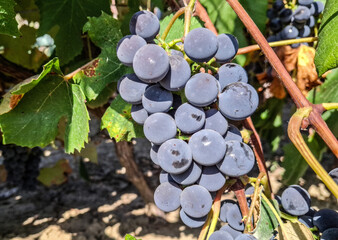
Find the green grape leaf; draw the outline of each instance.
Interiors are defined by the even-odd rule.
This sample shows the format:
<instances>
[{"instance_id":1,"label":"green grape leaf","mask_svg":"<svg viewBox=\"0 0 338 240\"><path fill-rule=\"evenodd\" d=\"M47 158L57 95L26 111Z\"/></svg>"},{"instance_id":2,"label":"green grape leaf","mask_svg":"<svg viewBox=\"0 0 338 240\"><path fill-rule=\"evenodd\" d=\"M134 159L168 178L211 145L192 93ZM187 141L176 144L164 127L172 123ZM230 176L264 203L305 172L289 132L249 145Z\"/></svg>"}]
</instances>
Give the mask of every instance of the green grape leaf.
<instances>
[{"instance_id":1,"label":"green grape leaf","mask_svg":"<svg viewBox=\"0 0 338 240\"><path fill-rule=\"evenodd\" d=\"M11 0L0 0L0 34L4 34L12 36L20 36L20 33L18 29L18 24L15 18L16 14L14 10L15 5L16 5L15 1Z\"/></svg>"},{"instance_id":2,"label":"green grape leaf","mask_svg":"<svg viewBox=\"0 0 338 240\"><path fill-rule=\"evenodd\" d=\"M331 103L338 102L338 93L337 89L338 77L338 68L334 69L332 72L328 74L326 79L324 83L316 88L311 90L308 94L308 99L313 103Z\"/></svg>"},{"instance_id":3,"label":"green grape leaf","mask_svg":"<svg viewBox=\"0 0 338 240\"><path fill-rule=\"evenodd\" d=\"M132 105L126 102L118 95L113 101L109 108L106 111L102 118L101 128L107 130L111 138L114 138L117 142L122 141L130 141L134 138L144 137L143 130L142 126L137 124L132 120L131 113L131 107Z\"/></svg>"},{"instance_id":4,"label":"green grape leaf","mask_svg":"<svg viewBox=\"0 0 338 240\"><path fill-rule=\"evenodd\" d=\"M116 83L112 83L108 85L101 91L101 92L96 99L93 100L86 103L87 106L92 109L100 107L107 103L110 98L111 97L112 97L114 92L116 92L117 88L116 90L117 86Z\"/></svg>"},{"instance_id":5,"label":"green grape leaf","mask_svg":"<svg viewBox=\"0 0 338 240\"><path fill-rule=\"evenodd\" d=\"M256 228L253 235L258 239L270 239L273 235L274 229L279 225L277 220L275 216L269 206L263 198L261 198L260 213Z\"/></svg>"},{"instance_id":6,"label":"green grape leaf","mask_svg":"<svg viewBox=\"0 0 338 240\"><path fill-rule=\"evenodd\" d=\"M142 239L137 239L129 234L126 234L125 236L125 240L140 240Z\"/></svg>"},{"instance_id":7,"label":"green grape leaf","mask_svg":"<svg viewBox=\"0 0 338 240\"><path fill-rule=\"evenodd\" d=\"M0 105L0 115L1 115L8 112L17 106L23 95L35 87L47 74L51 74L53 73L57 74L62 75L62 73L60 69L59 62L57 58L55 58L51 60L51 61L44 65L43 70L40 74L40 75L33 76L23 81L16 85L8 92L3 96L3 99Z\"/></svg>"},{"instance_id":8,"label":"green grape leaf","mask_svg":"<svg viewBox=\"0 0 338 240\"><path fill-rule=\"evenodd\" d=\"M253 20L262 33L264 34L267 20L267 17L266 12L268 8L268 0L252 1L244 0L240 0L240 2L250 16Z\"/></svg>"},{"instance_id":9,"label":"green grape leaf","mask_svg":"<svg viewBox=\"0 0 338 240\"><path fill-rule=\"evenodd\" d=\"M16 0L14 1L18 4L15 7L15 12L19 13L22 18L28 20L28 22L35 22L40 20L40 15L39 10L36 4L35 5L35 0Z\"/></svg>"},{"instance_id":10,"label":"green grape leaf","mask_svg":"<svg viewBox=\"0 0 338 240\"><path fill-rule=\"evenodd\" d=\"M56 54L60 59L61 65L63 65L70 62L73 58L81 53L82 49L81 31L83 26L86 22L88 16L100 16L101 11L110 12L108 0L84 0L80 1L76 0L40 0L36 2L39 7L41 16L41 24L39 30L39 36L48 33L53 27L58 26L58 31L55 36Z\"/></svg>"},{"instance_id":11,"label":"green grape leaf","mask_svg":"<svg viewBox=\"0 0 338 240\"><path fill-rule=\"evenodd\" d=\"M0 35L0 40L1 44L4 48L4 52L2 56L11 62L22 66L28 69L31 69L35 71L48 59L46 55L33 46L36 40L36 29L32 27L26 26L28 25L23 25L20 29L22 36L18 38L14 38L11 36L4 35Z\"/></svg>"},{"instance_id":12,"label":"green grape leaf","mask_svg":"<svg viewBox=\"0 0 338 240\"><path fill-rule=\"evenodd\" d=\"M89 124L89 117L85 103L85 98L81 88L77 85L68 83L64 80L63 76L57 73L48 73L29 91L24 94L21 100L14 109L0 116L0 125L3 135L3 143L7 144L11 143L22 146L33 147L38 146L43 147L49 144L54 140L58 133L58 125L61 119L66 119L66 125L64 137L65 143L65 152L72 153L75 149L80 150L88 140Z\"/></svg>"},{"instance_id":13,"label":"green grape leaf","mask_svg":"<svg viewBox=\"0 0 338 240\"><path fill-rule=\"evenodd\" d=\"M287 185L297 184L299 180L305 173L309 166L305 160L296 148L292 143L288 143L283 147L284 155L284 159L281 165L285 170L283 174L283 182ZM321 141L321 140L316 137L311 141L305 136L303 135L305 142L318 161L321 161L323 153L326 151L326 147Z\"/></svg>"},{"instance_id":14,"label":"green grape leaf","mask_svg":"<svg viewBox=\"0 0 338 240\"><path fill-rule=\"evenodd\" d=\"M184 17L181 17L177 19L172 27L169 32L165 40L168 42L173 41L171 40L182 38L184 33ZM174 14L172 14L167 16L162 20L160 22L160 37L172 18ZM200 28L203 27L203 23L195 17L192 17L190 30L191 29L192 30L196 28Z\"/></svg>"},{"instance_id":15,"label":"green grape leaf","mask_svg":"<svg viewBox=\"0 0 338 240\"><path fill-rule=\"evenodd\" d=\"M115 82L125 74L131 71L131 69L123 65L118 59L116 55L116 46L118 42L122 37L120 29L119 22L109 15L103 13L99 18L90 18L83 28L84 32L88 32L91 39L96 45L102 49L101 53L94 63L78 73L74 76L74 80L79 83L86 97L89 101L96 99L102 90L110 83Z\"/></svg>"},{"instance_id":16,"label":"green grape leaf","mask_svg":"<svg viewBox=\"0 0 338 240\"><path fill-rule=\"evenodd\" d=\"M315 57L315 63L317 70L319 76L321 76L327 71L334 68L338 67L338 34L337 30L338 20L338 2L335 0L327 0L323 14L323 18L319 30L318 41L318 45Z\"/></svg>"}]
</instances>

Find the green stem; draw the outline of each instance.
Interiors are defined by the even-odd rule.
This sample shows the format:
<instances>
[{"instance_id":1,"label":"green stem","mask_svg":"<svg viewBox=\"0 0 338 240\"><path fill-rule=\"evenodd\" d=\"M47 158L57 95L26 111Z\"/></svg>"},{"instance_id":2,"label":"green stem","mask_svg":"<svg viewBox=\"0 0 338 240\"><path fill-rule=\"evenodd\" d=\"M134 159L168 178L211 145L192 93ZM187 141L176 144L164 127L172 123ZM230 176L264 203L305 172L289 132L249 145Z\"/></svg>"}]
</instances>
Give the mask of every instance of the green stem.
<instances>
[{"instance_id":1,"label":"green stem","mask_svg":"<svg viewBox=\"0 0 338 240\"><path fill-rule=\"evenodd\" d=\"M285 240L288 240L287 233L286 235L286 230L284 226L284 224L282 220L276 210L267 197L263 194L261 195L271 210L275 216L277 220L280 225L282 232L282 234Z\"/></svg>"},{"instance_id":2,"label":"green stem","mask_svg":"<svg viewBox=\"0 0 338 240\"><path fill-rule=\"evenodd\" d=\"M185 9L185 14L184 31L184 37L188 34L190 30L191 20L192 15L194 7L196 0L190 0L189 4L188 5Z\"/></svg>"},{"instance_id":3,"label":"green stem","mask_svg":"<svg viewBox=\"0 0 338 240\"><path fill-rule=\"evenodd\" d=\"M167 26L164 31L161 37L162 40L165 40L170 30L177 19L185 12L185 8L182 8L178 10L172 18Z\"/></svg>"},{"instance_id":4,"label":"green stem","mask_svg":"<svg viewBox=\"0 0 338 240\"><path fill-rule=\"evenodd\" d=\"M169 47L171 48L178 43L184 41L181 39L176 39L172 40L172 41L168 43ZM181 48L180 51L183 51Z\"/></svg>"},{"instance_id":5,"label":"green stem","mask_svg":"<svg viewBox=\"0 0 338 240\"><path fill-rule=\"evenodd\" d=\"M150 11L151 11L151 0L147 0L147 10Z\"/></svg>"},{"instance_id":6,"label":"green stem","mask_svg":"<svg viewBox=\"0 0 338 240\"><path fill-rule=\"evenodd\" d=\"M275 47L289 45L299 43L310 42L314 42L318 41L318 37L306 37L308 38L304 38L294 39L284 40L273 42L268 43L270 47ZM252 45L238 49L237 55L245 54L251 52L255 51L260 50L260 46L256 44L257 45Z\"/></svg>"},{"instance_id":7,"label":"green stem","mask_svg":"<svg viewBox=\"0 0 338 240\"><path fill-rule=\"evenodd\" d=\"M292 216L283 212L280 212L281 218L288 220L293 223L294 223L298 222L298 218L294 216Z\"/></svg>"},{"instance_id":8,"label":"green stem","mask_svg":"<svg viewBox=\"0 0 338 240\"><path fill-rule=\"evenodd\" d=\"M329 110L333 110L338 109L338 103L322 103L323 108L328 111Z\"/></svg>"}]
</instances>

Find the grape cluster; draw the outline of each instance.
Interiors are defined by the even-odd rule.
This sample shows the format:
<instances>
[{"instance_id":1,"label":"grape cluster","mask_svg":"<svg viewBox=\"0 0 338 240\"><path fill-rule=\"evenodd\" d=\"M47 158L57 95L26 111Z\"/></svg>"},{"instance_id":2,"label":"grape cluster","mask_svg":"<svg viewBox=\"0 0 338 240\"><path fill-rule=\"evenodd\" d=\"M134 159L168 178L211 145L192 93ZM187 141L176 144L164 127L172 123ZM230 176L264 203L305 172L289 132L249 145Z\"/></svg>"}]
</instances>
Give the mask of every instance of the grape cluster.
<instances>
[{"instance_id":1,"label":"grape cluster","mask_svg":"<svg viewBox=\"0 0 338 240\"><path fill-rule=\"evenodd\" d=\"M324 9L324 5L321 1L307 0L298 0L298 6L293 9L285 6L283 0L277 0L273 3L273 7L267 11L267 15L269 19L269 25L271 32L272 30L273 35L269 36L267 40L271 42L282 40L300 38L309 37L314 27L316 22L316 18L322 13ZM293 44L292 47L295 48L301 44Z\"/></svg>"},{"instance_id":2,"label":"grape cluster","mask_svg":"<svg viewBox=\"0 0 338 240\"><path fill-rule=\"evenodd\" d=\"M298 217L298 220L307 227L311 229L315 227L321 234L321 240L333 240L337 239L338 233L338 214L336 211L329 209L322 209L318 211L314 210L311 206L311 198L308 192L303 188L298 185L291 185L283 191L281 197L277 196L275 197L281 206L281 210L293 216Z\"/></svg>"},{"instance_id":3,"label":"grape cluster","mask_svg":"<svg viewBox=\"0 0 338 240\"><path fill-rule=\"evenodd\" d=\"M211 209L215 192L222 188L229 177L237 177L248 174L252 169L255 161L252 149L242 141L240 131L233 125L229 124L227 119L238 121L249 117L257 108L259 101L257 91L248 83L248 77L246 72L239 64L229 63L236 55L238 48L238 42L234 36L227 34L216 35L206 28L198 28L189 32L182 43L177 44L174 49L165 49L160 45L154 44L154 38L159 32L159 21L153 13L146 11L140 11L133 16L130 22L130 31L132 35L126 36L119 41L117 48L117 56L122 63L133 68L134 73L125 75L118 81L118 91L122 99L132 104L131 115L135 122L142 125L145 136L152 144L150 155L153 162L161 167L160 184L155 191L154 196L155 204L162 210L166 212L173 211L181 207L180 216L183 222L188 226L193 228L202 226L208 214ZM190 64L206 62L214 58L218 64L223 64L214 76L208 73L200 72L192 73Z\"/></svg>"},{"instance_id":4,"label":"grape cluster","mask_svg":"<svg viewBox=\"0 0 338 240\"><path fill-rule=\"evenodd\" d=\"M20 187L25 190L35 190L37 182L37 178L39 174L39 164L41 159L42 151L39 147L31 149L9 144L11 145L0 145L0 149L4 158L4 165L6 169L7 173L7 177L6 181L9 186L16 187Z\"/></svg>"}]
</instances>

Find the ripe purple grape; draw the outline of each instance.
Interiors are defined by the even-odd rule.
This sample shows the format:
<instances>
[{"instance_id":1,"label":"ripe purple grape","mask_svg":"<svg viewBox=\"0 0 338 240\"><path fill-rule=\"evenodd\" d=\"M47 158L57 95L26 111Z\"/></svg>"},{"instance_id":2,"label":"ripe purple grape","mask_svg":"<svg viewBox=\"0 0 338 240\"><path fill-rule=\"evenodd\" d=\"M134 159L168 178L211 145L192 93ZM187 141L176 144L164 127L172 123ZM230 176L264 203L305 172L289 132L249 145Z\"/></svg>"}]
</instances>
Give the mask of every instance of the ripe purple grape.
<instances>
[{"instance_id":1,"label":"ripe purple grape","mask_svg":"<svg viewBox=\"0 0 338 240\"><path fill-rule=\"evenodd\" d=\"M152 41L159 32L160 28L160 24L158 19L156 15L149 11L140 11L136 13L132 16L132 17L129 25L131 34L135 34L138 35L143 38L147 41Z\"/></svg>"},{"instance_id":2,"label":"ripe purple grape","mask_svg":"<svg viewBox=\"0 0 338 240\"><path fill-rule=\"evenodd\" d=\"M242 176L250 172L254 166L255 160L253 152L249 146L244 143L237 141L225 141L226 147L226 151L225 156L223 160L217 164L217 166L223 174L233 177L237 177Z\"/></svg>"},{"instance_id":3,"label":"ripe purple grape","mask_svg":"<svg viewBox=\"0 0 338 240\"><path fill-rule=\"evenodd\" d=\"M225 152L226 148L225 141L221 135L217 132L213 130L209 129L204 129L199 131L192 135L189 141L189 145L191 149L194 160L198 163L204 166L211 166L219 162L223 159Z\"/></svg>"},{"instance_id":4,"label":"ripe purple grape","mask_svg":"<svg viewBox=\"0 0 338 240\"><path fill-rule=\"evenodd\" d=\"M184 42L184 50L188 57L194 61L197 62L205 62L210 60L216 53L218 49L218 44L216 35L211 31L209 29L203 28L197 28L192 30L187 34L187 35Z\"/></svg>"},{"instance_id":5,"label":"ripe purple grape","mask_svg":"<svg viewBox=\"0 0 338 240\"><path fill-rule=\"evenodd\" d=\"M163 113L154 113L147 118L144 124L143 128L145 136L149 141L155 144L161 144L167 140L175 137L177 132L177 128L174 120L170 115Z\"/></svg>"},{"instance_id":6,"label":"ripe purple grape","mask_svg":"<svg viewBox=\"0 0 338 240\"><path fill-rule=\"evenodd\" d=\"M230 61L236 56L239 46L238 41L236 37L230 34L221 34L217 36L218 45L218 49L215 55L216 61L220 63L225 63Z\"/></svg>"},{"instance_id":7,"label":"ripe purple grape","mask_svg":"<svg viewBox=\"0 0 338 240\"><path fill-rule=\"evenodd\" d=\"M117 56L120 61L125 65L128 66L132 66L133 60L134 57L136 53L141 47L146 45L147 43L144 39L136 35L127 35L120 40L117 45Z\"/></svg>"},{"instance_id":8,"label":"ripe purple grape","mask_svg":"<svg viewBox=\"0 0 338 240\"><path fill-rule=\"evenodd\" d=\"M185 95L189 102L193 105L199 107L203 107L207 106L215 101L219 92L218 84L216 78L211 75L207 73L198 73L190 78L185 87Z\"/></svg>"},{"instance_id":9,"label":"ripe purple grape","mask_svg":"<svg viewBox=\"0 0 338 240\"><path fill-rule=\"evenodd\" d=\"M208 190L201 186L197 185L191 185L193 186L185 187L180 196L180 201L182 208L185 213L191 217L199 218L207 215L211 209L212 205L212 199L210 194Z\"/></svg>"},{"instance_id":10,"label":"ripe purple grape","mask_svg":"<svg viewBox=\"0 0 338 240\"><path fill-rule=\"evenodd\" d=\"M165 212L170 212L175 210L180 207L180 196L182 192L182 190L176 184L169 182L164 182L159 185L156 189L154 193L154 199L156 206L160 209Z\"/></svg>"},{"instance_id":11,"label":"ripe purple grape","mask_svg":"<svg viewBox=\"0 0 338 240\"><path fill-rule=\"evenodd\" d=\"M177 91L183 88L189 79L191 75L191 70L189 65L187 61L182 57L178 55L171 55L173 56L169 56L170 67L168 72L164 78L159 82L161 86L170 91Z\"/></svg>"},{"instance_id":12,"label":"ripe purple grape","mask_svg":"<svg viewBox=\"0 0 338 240\"><path fill-rule=\"evenodd\" d=\"M166 90L159 85L154 85L147 88L143 96L142 97L142 104L145 110L151 114L151 113L162 112L166 112L169 110L173 103L173 96L171 92L167 90Z\"/></svg>"},{"instance_id":13,"label":"ripe purple grape","mask_svg":"<svg viewBox=\"0 0 338 240\"><path fill-rule=\"evenodd\" d=\"M134 74L127 74L122 77L119 81L118 88L119 93L123 100L124 100L129 103L134 104L140 104L142 100L142 97L146 89L149 85L143 82Z\"/></svg>"},{"instance_id":14,"label":"ripe purple grape","mask_svg":"<svg viewBox=\"0 0 338 240\"><path fill-rule=\"evenodd\" d=\"M183 132L189 134L195 133L197 131L202 128L205 122L205 114L202 108L199 108L191 105L187 103L184 103L176 110L175 115L175 121L178 128Z\"/></svg>"},{"instance_id":15,"label":"ripe purple grape","mask_svg":"<svg viewBox=\"0 0 338 240\"><path fill-rule=\"evenodd\" d=\"M139 49L136 53L133 59L133 69L136 75L143 81L147 83L155 83L161 81L169 71L169 58L165 50L161 47L157 45L153 44L147 44Z\"/></svg>"},{"instance_id":16,"label":"ripe purple grape","mask_svg":"<svg viewBox=\"0 0 338 240\"><path fill-rule=\"evenodd\" d=\"M237 64L233 63L228 63L221 66L218 71L217 76L221 86L221 93L225 87L232 83L239 82L247 83L248 81L248 77L246 72L244 68L241 66Z\"/></svg>"},{"instance_id":17,"label":"ripe purple grape","mask_svg":"<svg viewBox=\"0 0 338 240\"><path fill-rule=\"evenodd\" d=\"M163 143L160 147L157 154L157 158L160 165L162 169L171 174L180 174L188 169L192 162L192 155L191 150L188 144L182 140L178 139L170 139Z\"/></svg>"}]
</instances>

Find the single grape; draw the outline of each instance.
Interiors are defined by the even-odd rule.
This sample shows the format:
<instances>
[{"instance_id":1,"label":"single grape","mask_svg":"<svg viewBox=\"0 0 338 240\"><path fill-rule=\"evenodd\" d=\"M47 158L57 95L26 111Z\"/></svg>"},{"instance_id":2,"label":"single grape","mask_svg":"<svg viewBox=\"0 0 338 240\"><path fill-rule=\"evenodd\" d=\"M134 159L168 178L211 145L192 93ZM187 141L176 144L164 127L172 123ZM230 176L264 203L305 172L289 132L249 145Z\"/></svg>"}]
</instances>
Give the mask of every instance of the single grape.
<instances>
[{"instance_id":1,"label":"single grape","mask_svg":"<svg viewBox=\"0 0 338 240\"><path fill-rule=\"evenodd\" d=\"M136 53L133 59L133 69L136 75L143 81L147 83L155 83L161 81L169 71L169 58L165 50L161 47L157 45L153 44L147 44L139 49Z\"/></svg>"},{"instance_id":2,"label":"single grape","mask_svg":"<svg viewBox=\"0 0 338 240\"><path fill-rule=\"evenodd\" d=\"M221 161L224 156L226 148L225 141L219 133L213 130L209 129L204 129L197 132L192 135L189 141L189 145L191 149L194 160L198 163L204 166L210 166L215 164Z\"/></svg>"},{"instance_id":3,"label":"single grape","mask_svg":"<svg viewBox=\"0 0 338 240\"><path fill-rule=\"evenodd\" d=\"M310 15L313 16L315 12L315 8L313 4L313 2L310 6L306 6L308 7L310 11Z\"/></svg>"},{"instance_id":4,"label":"single grape","mask_svg":"<svg viewBox=\"0 0 338 240\"><path fill-rule=\"evenodd\" d=\"M240 130L235 126L231 124L230 123L226 134L224 137L225 141L229 141L233 140L240 141L241 143L242 139L242 136Z\"/></svg>"},{"instance_id":5,"label":"single grape","mask_svg":"<svg viewBox=\"0 0 338 240\"><path fill-rule=\"evenodd\" d=\"M242 232L234 229L232 228L227 224L220 228L221 231L225 231L229 233L234 239L238 236L242 235Z\"/></svg>"},{"instance_id":6,"label":"single grape","mask_svg":"<svg viewBox=\"0 0 338 240\"><path fill-rule=\"evenodd\" d=\"M276 35L272 35L268 37L267 40L269 42L273 42L278 41L277 38L277 36Z\"/></svg>"},{"instance_id":7,"label":"single grape","mask_svg":"<svg viewBox=\"0 0 338 240\"><path fill-rule=\"evenodd\" d=\"M206 188L209 192L217 191L222 188L226 181L225 177L223 175L216 166L211 166L207 167L203 167L202 173L200 179L198 180L198 184Z\"/></svg>"},{"instance_id":8,"label":"single grape","mask_svg":"<svg viewBox=\"0 0 338 240\"><path fill-rule=\"evenodd\" d=\"M180 201L183 211L188 215L192 217L199 218L207 215L211 209L212 205L212 199L210 194L208 190L201 186L197 185L191 185L191 186L184 188L180 196Z\"/></svg>"},{"instance_id":9,"label":"single grape","mask_svg":"<svg viewBox=\"0 0 338 240\"><path fill-rule=\"evenodd\" d=\"M256 240L258 239L253 236L254 235L247 234L243 234L237 237L236 238L235 240Z\"/></svg>"},{"instance_id":10,"label":"single grape","mask_svg":"<svg viewBox=\"0 0 338 240\"><path fill-rule=\"evenodd\" d=\"M315 214L313 218L313 223L319 230L319 232L323 232L328 229L330 228L334 228L338 226L338 214L336 211L329 209L322 209L315 213Z\"/></svg>"},{"instance_id":11,"label":"single grape","mask_svg":"<svg viewBox=\"0 0 338 240\"><path fill-rule=\"evenodd\" d=\"M274 9L270 8L272 9L268 9L267 12L267 16L270 20L271 19L278 17L278 11L277 13Z\"/></svg>"},{"instance_id":12,"label":"single grape","mask_svg":"<svg viewBox=\"0 0 338 240\"><path fill-rule=\"evenodd\" d=\"M221 34L217 36L218 45L218 49L215 56L217 62L221 63L225 63L230 61L236 56L239 46L238 41L236 37L230 34Z\"/></svg>"},{"instance_id":13,"label":"single grape","mask_svg":"<svg viewBox=\"0 0 338 240\"><path fill-rule=\"evenodd\" d=\"M164 182L159 185L156 189L154 193L154 199L156 206L160 209L165 212L170 212L175 210L180 207L180 196L182 192L182 190L177 186L179 185L169 182Z\"/></svg>"},{"instance_id":14,"label":"single grape","mask_svg":"<svg viewBox=\"0 0 338 240\"><path fill-rule=\"evenodd\" d=\"M157 153L160 146L161 145L157 145L152 143L151 146L150 153L150 157L153 163L157 165L159 165L157 157Z\"/></svg>"},{"instance_id":15,"label":"single grape","mask_svg":"<svg viewBox=\"0 0 338 240\"><path fill-rule=\"evenodd\" d=\"M145 136L149 141L155 144L161 144L167 140L175 137L177 132L175 121L170 115L163 113L154 113L147 118L144 124L143 128Z\"/></svg>"},{"instance_id":16,"label":"single grape","mask_svg":"<svg viewBox=\"0 0 338 240\"><path fill-rule=\"evenodd\" d=\"M217 109L211 108L205 112L206 118L205 122L204 129L209 129L213 130L217 132L221 135L223 136L227 131L228 127L228 123L226 119L224 117Z\"/></svg>"},{"instance_id":17,"label":"single grape","mask_svg":"<svg viewBox=\"0 0 338 240\"><path fill-rule=\"evenodd\" d=\"M143 82L134 74L127 74L122 77L119 82L118 90L121 97L127 102L133 104L140 104L142 101L142 97L146 89L149 85Z\"/></svg>"},{"instance_id":18,"label":"single grape","mask_svg":"<svg viewBox=\"0 0 338 240\"><path fill-rule=\"evenodd\" d=\"M169 182L176 183L173 179L169 173L163 170L160 172L159 179L159 180L161 184L165 182Z\"/></svg>"},{"instance_id":19,"label":"single grape","mask_svg":"<svg viewBox=\"0 0 338 240\"><path fill-rule=\"evenodd\" d=\"M296 27L289 25L285 27L281 32L281 37L284 39L293 39L297 37L299 33L298 29Z\"/></svg>"},{"instance_id":20,"label":"single grape","mask_svg":"<svg viewBox=\"0 0 338 240\"><path fill-rule=\"evenodd\" d=\"M293 14L292 10L288 8L283 9L280 13L279 16L281 23L287 24L287 23L291 22Z\"/></svg>"},{"instance_id":21,"label":"single grape","mask_svg":"<svg viewBox=\"0 0 338 240\"><path fill-rule=\"evenodd\" d=\"M338 168L336 168L332 170L329 172L329 174L331 177L336 183L337 185L338 183Z\"/></svg>"},{"instance_id":22,"label":"single grape","mask_svg":"<svg viewBox=\"0 0 338 240\"><path fill-rule=\"evenodd\" d=\"M338 232L338 228L330 228L328 229L327 229L323 232L321 238L319 239L324 240L337 240Z\"/></svg>"},{"instance_id":23,"label":"single grape","mask_svg":"<svg viewBox=\"0 0 338 240\"><path fill-rule=\"evenodd\" d=\"M279 11L283 9L284 8L284 4L283 0L276 0L273 4L273 8L274 10Z\"/></svg>"},{"instance_id":24,"label":"single grape","mask_svg":"<svg viewBox=\"0 0 338 240\"><path fill-rule=\"evenodd\" d=\"M244 229L244 224L242 220L242 214L238 205L236 204L234 205L232 205L228 210L226 214L226 218L229 225L233 228L239 231L243 231Z\"/></svg>"},{"instance_id":25,"label":"single grape","mask_svg":"<svg viewBox=\"0 0 338 240\"><path fill-rule=\"evenodd\" d=\"M286 189L285 189L281 197L283 209L288 213L295 216L300 216L305 214L309 211L311 203L311 200L306 190L302 188L299 186L290 186Z\"/></svg>"},{"instance_id":26,"label":"single grape","mask_svg":"<svg viewBox=\"0 0 338 240\"><path fill-rule=\"evenodd\" d=\"M173 103L173 96L171 92L167 90L166 90L159 85L154 85L147 88L143 96L142 97L142 104L145 110L151 114L151 113L162 112L166 112L169 110Z\"/></svg>"},{"instance_id":27,"label":"single grape","mask_svg":"<svg viewBox=\"0 0 338 240\"><path fill-rule=\"evenodd\" d=\"M299 222L303 224L308 228L312 228L314 227L313 222L313 218L309 216L304 215L298 218Z\"/></svg>"},{"instance_id":28,"label":"single grape","mask_svg":"<svg viewBox=\"0 0 338 240\"><path fill-rule=\"evenodd\" d=\"M187 34L187 35L184 41L184 50L188 57L194 61L197 62L204 62L208 61L212 58L213 58L216 53L218 49L218 44L216 35L211 31L209 29L203 28L197 28L192 30Z\"/></svg>"},{"instance_id":29,"label":"single grape","mask_svg":"<svg viewBox=\"0 0 338 240\"><path fill-rule=\"evenodd\" d=\"M188 144L182 140L178 139L170 139L163 143L160 147L157 154L158 161L161 168L171 174L180 174L187 170L191 164L192 162L192 153L190 148Z\"/></svg>"},{"instance_id":30,"label":"single grape","mask_svg":"<svg viewBox=\"0 0 338 240\"><path fill-rule=\"evenodd\" d=\"M309 26L305 25L302 30L301 28L299 31L299 37L303 38L306 37L310 36L311 32L311 30Z\"/></svg>"},{"instance_id":31,"label":"single grape","mask_svg":"<svg viewBox=\"0 0 338 240\"><path fill-rule=\"evenodd\" d=\"M145 121L148 117L149 115L147 111L143 108L142 104L137 104L139 105L132 105L131 110L131 115L134 121L139 124L142 125L143 125Z\"/></svg>"},{"instance_id":32,"label":"single grape","mask_svg":"<svg viewBox=\"0 0 338 240\"><path fill-rule=\"evenodd\" d=\"M135 54L141 47L146 45L147 43L144 39L136 35L127 35L120 40L117 45L117 51L116 49L118 59L125 65L128 66L132 66L133 60Z\"/></svg>"},{"instance_id":33,"label":"single grape","mask_svg":"<svg viewBox=\"0 0 338 240\"><path fill-rule=\"evenodd\" d=\"M315 26L315 22L316 22L314 17L312 16L310 16L310 17L306 23L310 28L313 28Z\"/></svg>"},{"instance_id":34,"label":"single grape","mask_svg":"<svg viewBox=\"0 0 338 240\"><path fill-rule=\"evenodd\" d=\"M202 128L205 122L205 114L202 108L198 108L187 103L183 103L176 111L175 116L175 121L178 128L183 132L189 134L191 134L197 131Z\"/></svg>"},{"instance_id":35,"label":"single grape","mask_svg":"<svg viewBox=\"0 0 338 240\"><path fill-rule=\"evenodd\" d=\"M221 172L228 176L235 177L243 176L251 171L254 165L255 161L253 152L249 146L244 143L238 141L229 141L225 142L226 146L226 151L224 159L220 162L217 165Z\"/></svg>"},{"instance_id":36,"label":"single grape","mask_svg":"<svg viewBox=\"0 0 338 240\"><path fill-rule=\"evenodd\" d=\"M213 232L210 236L209 239L210 240L233 240L233 238L230 233L229 233L225 231L219 231L221 230Z\"/></svg>"},{"instance_id":37,"label":"single grape","mask_svg":"<svg viewBox=\"0 0 338 240\"><path fill-rule=\"evenodd\" d=\"M273 18L275 19L271 19L270 24L270 28L274 33L275 31L275 33L280 31L282 28L282 23L280 19L278 18Z\"/></svg>"},{"instance_id":38,"label":"single grape","mask_svg":"<svg viewBox=\"0 0 338 240\"><path fill-rule=\"evenodd\" d=\"M207 218L207 215L204 216L199 218L196 218L188 216L183 210L182 208L180 211L180 218L185 225L191 228L197 228L203 226Z\"/></svg>"},{"instance_id":39,"label":"single grape","mask_svg":"<svg viewBox=\"0 0 338 240\"><path fill-rule=\"evenodd\" d=\"M172 179L176 182L182 185L189 185L193 184L200 178L202 171L202 167L198 164L193 161L189 168L187 170L180 174L171 174Z\"/></svg>"},{"instance_id":40,"label":"single grape","mask_svg":"<svg viewBox=\"0 0 338 240\"><path fill-rule=\"evenodd\" d=\"M228 63L221 66L218 71L217 76L221 86L221 92L228 85L232 83L238 82L242 82L247 83L248 81L248 77L246 72L244 68L241 66L237 64L233 63Z\"/></svg>"},{"instance_id":41,"label":"single grape","mask_svg":"<svg viewBox=\"0 0 338 240\"><path fill-rule=\"evenodd\" d=\"M304 6L297 6L299 7L295 10L293 14L294 20L296 22L302 23L307 21L310 17L311 16L309 8L308 8Z\"/></svg>"},{"instance_id":42,"label":"single grape","mask_svg":"<svg viewBox=\"0 0 338 240\"><path fill-rule=\"evenodd\" d=\"M170 53L172 56L177 56L184 57L184 54L178 50L172 49L171 48Z\"/></svg>"},{"instance_id":43,"label":"single grape","mask_svg":"<svg viewBox=\"0 0 338 240\"><path fill-rule=\"evenodd\" d=\"M211 75L207 73L199 73L188 79L190 80L186 83L185 90L185 95L189 102L194 105L198 107L203 107L207 106L215 101L219 92L218 84L216 78Z\"/></svg>"},{"instance_id":44,"label":"single grape","mask_svg":"<svg viewBox=\"0 0 338 240\"><path fill-rule=\"evenodd\" d=\"M321 14L324 10L324 4L320 1L315 1L317 2L313 2L313 5L315 10L313 15L315 16L319 16L319 14Z\"/></svg>"},{"instance_id":45,"label":"single grape","mask_svg":"<svg viewBox=\"0 0 338 240\"><path fill-rule=\"evenodd\" d=\"M161 12L160 8L156 7L154 9L154 13L160 21L161 18L162 16L162 10Z\"/></svg>"},{"instance_id":46,"label":"single grape","mask_svg":"<svg viewBox=\"0 0 338 240\"><path fill-rule=\"evenodd\" d=\"M245 194L246 196L254 194L255 188L253 186L250 186L245 190Z\"/></svg>"},{"instance_id":47,"label":"single grape","mask_svg":"<svg viewBox=\"0 0 338 240\"><path fill-rule=\"evenodd\" d=\"M313 0L298 0L298 4L304 6L310 6L313 2Z\"/></svg>"},{"instance_id":48,"label":"single grape","mask_svg":"<svg viewBox=\"0 0 338 240\"><path fill-rule=\"evenodd\" d=\"M183 57L176 55L171 55L173 56L169 56L170 67L168 72L166 76L160 81L161 86L170 91L177 91L183 88L189 79L191 75L191 71L190 67L188 63Z\"/></svg>"},{"instance_id":49,"label":"single grape","mask_svg":"<svg viewBox=\"0 0 338 240\"><path fill-rule=\"evenodd\" d=\"M143 38L147 41L152 41L159 32L160 28L160 23L156 15L149 11L139 11L134 14L131 19L129 25L131 34L135 34L138 35Z\"/></svg>"},{"instance_id":50,"label":"single grape","mask_svg":"<svg viewBox=\"0 0 338 240\"><path fill-rule=\"evenodd\" d=\"M254 88L250 85L246 83L241 82L237 82L226 86L223 92L219 97L219 108L222 114L227 118L238 121L239 120L243 120L253 114L258 106L259 100L258 94Z\"/></svg>"},{"instance_id":51,"label":"single grape","mask_svg":"<svg viewBox=\"0 0 338 240\"><path fill-rule=\"evenodd\" d=\"M224 200L221 203L220 213L219 217L221 221L226 222L227 222L227 220L226 215L229 210L229 208L236 204L236 202L232 200L228 199Z\"/></svg>"}]
</instances>

